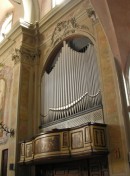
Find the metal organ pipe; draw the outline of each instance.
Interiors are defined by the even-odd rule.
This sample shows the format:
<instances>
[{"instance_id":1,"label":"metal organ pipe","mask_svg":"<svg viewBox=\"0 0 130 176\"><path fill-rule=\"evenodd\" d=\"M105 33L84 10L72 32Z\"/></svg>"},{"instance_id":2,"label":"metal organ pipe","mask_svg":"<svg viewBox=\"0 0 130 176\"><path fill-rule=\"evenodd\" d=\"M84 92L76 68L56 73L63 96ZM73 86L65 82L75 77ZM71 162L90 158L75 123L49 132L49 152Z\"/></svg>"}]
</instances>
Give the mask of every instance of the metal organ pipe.
<instances>
[{"instance_id":1,"label":"metal organ pipe","mask_svg":"<svg viewBox=\"0 0 130 176\"><path fill-rule=\"evenodd\" d=\"M42 78L41 95L42 100L41 102L43 106L41 111L42 116L44 119L44 123L48 123L54 121L71 116L77 113L88 109L101 104L100 88L99 84L99 80L98 67L97 62L96 53L92 44L90 44L80 52L75 51L69 47L67 43L64 40L63 45L60 54L56 58L53 68L49 74L45 72Z\"/></svg>"}]
</instances>

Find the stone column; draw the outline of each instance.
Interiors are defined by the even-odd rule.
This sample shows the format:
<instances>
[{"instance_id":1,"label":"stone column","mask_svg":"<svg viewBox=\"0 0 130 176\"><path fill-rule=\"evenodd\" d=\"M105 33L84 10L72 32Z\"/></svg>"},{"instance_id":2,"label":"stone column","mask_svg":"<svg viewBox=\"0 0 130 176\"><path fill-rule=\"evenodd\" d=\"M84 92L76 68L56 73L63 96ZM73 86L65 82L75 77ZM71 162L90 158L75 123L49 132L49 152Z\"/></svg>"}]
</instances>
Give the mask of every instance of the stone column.
<instances>
[{"instance_id":1,"label":"stone column","mask_svg":"<svg viewBox=\"0 0 130 176\"><path fill-rule=\"evenodd\" d=\"M35 133L36 135L36 129L38 132L38 120L37 107L36 105L38 101L37 100L38 96L37 95L37 67L39 55L39 51L34 51L34 52L23 47L19 48L21 49L15 49L15 54L13 54L13 58L15 66L13 67L20 73L16 73L15 76L16 76L15 80L16 80L18 76L19 81L17 86L18 88L17 103L17 119L16 117L17 125L17 129L16 133L17 141L16 152L17 159L17 163L19 159L18 153L19 155L19 142L25 140L29 139L34 136ZM27 174L29 167L28 168L24 167L25 168L21 167L22 169L22 175L24 172ZM15 94L14 97L15 99ZM17 174L17 169L16 172Z\"/></svg>"}]
</instances>

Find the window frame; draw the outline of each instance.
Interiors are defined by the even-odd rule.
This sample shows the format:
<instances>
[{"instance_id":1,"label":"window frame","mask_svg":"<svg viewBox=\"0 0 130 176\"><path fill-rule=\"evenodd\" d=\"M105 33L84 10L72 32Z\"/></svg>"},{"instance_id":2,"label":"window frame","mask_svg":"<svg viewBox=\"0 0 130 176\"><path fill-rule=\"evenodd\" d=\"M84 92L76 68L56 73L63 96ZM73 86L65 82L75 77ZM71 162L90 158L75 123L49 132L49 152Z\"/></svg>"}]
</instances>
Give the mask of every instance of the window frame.
<instances>
[{"instance_id":1,"label":"window frame","mask_svg":"<svg viewBox=\"0 0 130 176\"><path fill-rule=\"evenodd\" d=\"M0 42L2 42L5 38L11 29L12 27L13 17L13 13L8 13L10 14L7 14L3 21L2 26L1 24L0 35Z\"/></svg>"},{"instance_id":2,"label":"window frame","mask_svg":"<svg viewBox=\"0 0 130 176\"><path fill-rule=\"evenodd\" d=\"M59 5L63 3L65 0L59 0L62 1L58 3L58 0L52 0L52 8L54 8Z\"/></svg>"}]
</instances>

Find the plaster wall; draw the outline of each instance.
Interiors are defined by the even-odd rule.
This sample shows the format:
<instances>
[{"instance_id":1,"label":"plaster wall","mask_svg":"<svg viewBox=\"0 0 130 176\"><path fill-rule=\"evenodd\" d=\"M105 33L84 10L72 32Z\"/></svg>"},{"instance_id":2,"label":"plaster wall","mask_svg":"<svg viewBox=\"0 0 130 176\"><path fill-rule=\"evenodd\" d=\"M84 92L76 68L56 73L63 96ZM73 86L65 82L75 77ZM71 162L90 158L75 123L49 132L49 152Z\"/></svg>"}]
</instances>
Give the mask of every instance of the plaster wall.
<instances>
[{"instance_id":1,"label":"plaster wall","mask_svg":"<svg viewBox=\"0 0 130 176\"><path fill-rule=\"evenodd\" d=\"M6 133L4 131L2 137L0 137L0 151L1 149L0 156L0 161L1 159L2 150L8 149L8 168L10 164L14 164L15 166L16 158L16 148L17 130L17 124L18 106L18 99L19 83L19 79L20 69L18 65L15 67L13 62L12 60L13 46L8 50L8 48L5 52L1 53L0 60L2 67L1 65L0 71L0 75L5 78L6 84L7 85L6 90L5 102L7 102L5 105L3 120L3 122L8 128L9 129L14 129L15 134L11 138L9 134L8 133L6 137ZM7 174L11 176L14 175L14 171L11 171L8 169ZM1 52L3 48L1 46ZM1 164L0 166L1 168Z\"/></svg>"},{"instance_id":2,"label":"plaster wall","mask_svg":"<svg viewBox=\"0 0 130 176\"><path fill-rule=\"evenodd\" d=\"M52 7L51 0L47 0L41 1L43 0L38 0L39 5L40 19L50 11Z\"/></svg>"}]
</instances>

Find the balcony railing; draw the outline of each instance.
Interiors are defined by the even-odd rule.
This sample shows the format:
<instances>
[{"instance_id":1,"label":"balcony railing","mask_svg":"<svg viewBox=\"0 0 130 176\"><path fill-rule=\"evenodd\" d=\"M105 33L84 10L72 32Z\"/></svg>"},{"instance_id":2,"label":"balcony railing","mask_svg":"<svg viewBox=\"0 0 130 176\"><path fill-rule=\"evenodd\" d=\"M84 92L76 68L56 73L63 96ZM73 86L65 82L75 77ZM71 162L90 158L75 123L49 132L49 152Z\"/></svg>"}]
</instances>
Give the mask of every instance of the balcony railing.
<instances>
[{"instance_id":1,"label":"balcony railing","mask_svg":"<svg viewBox=\"0 0 130 176\"><path fill-rule=\"evenodd\" d=\"M32 161L34 162L39 160L46 163L46 162L61 159L61 160L65 158L72 159L79 156L81 157L85 157L96 154L104 154L108 153L107 143L106 130L106 126L105 124L93 123L88 123L81 126L73 128L65 129L60 130L56 129L50 132L40 134L37 136L32 140L20 143L20 149L21 147L20 154L20 158L19 163L26 163Z\"/></svg>"}]
</instances>

